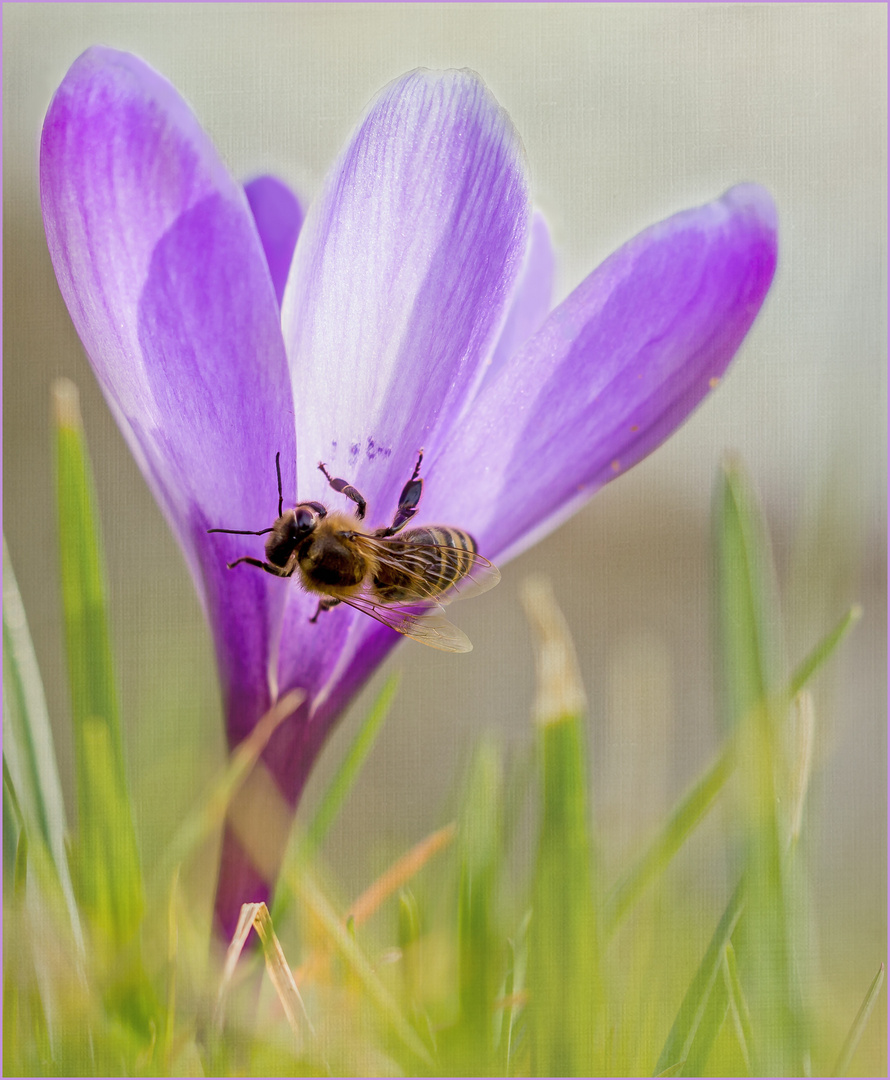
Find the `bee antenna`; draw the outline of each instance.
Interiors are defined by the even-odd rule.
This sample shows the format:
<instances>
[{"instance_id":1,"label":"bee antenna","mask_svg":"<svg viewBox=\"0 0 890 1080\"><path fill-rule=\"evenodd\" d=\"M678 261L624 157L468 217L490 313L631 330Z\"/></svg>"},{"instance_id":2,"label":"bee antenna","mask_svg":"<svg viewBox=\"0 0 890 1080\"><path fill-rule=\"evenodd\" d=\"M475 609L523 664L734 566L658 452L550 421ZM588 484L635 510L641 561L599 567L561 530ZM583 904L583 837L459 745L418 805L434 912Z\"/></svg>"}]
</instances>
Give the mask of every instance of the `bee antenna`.
<instances>
[{"instance_id":1,"label":"bee antenna","mask_svg":"<svg viewBox=\"0 0 890 1080\"><path fill-rule=\"evenodd\" d=\"M276 453L275 463L276 461L276 467L278 490L279 497L278 514L279 519L282 515L283 502L282 485L280 466L280 451Z\"/></svg>"},{"instance_id":2,"label":"bee antenna","mask_svg":"<svg viewBox=\"0 0 890 1080\"><path fill-rule=\"evenodd\" d=\"M221 533L237 535L264 535L273 531L274 526L265 529L256 531L248 530L235 530L220 528L214 528L206 530L209 533Z\"/></svg>"}]
</instances>

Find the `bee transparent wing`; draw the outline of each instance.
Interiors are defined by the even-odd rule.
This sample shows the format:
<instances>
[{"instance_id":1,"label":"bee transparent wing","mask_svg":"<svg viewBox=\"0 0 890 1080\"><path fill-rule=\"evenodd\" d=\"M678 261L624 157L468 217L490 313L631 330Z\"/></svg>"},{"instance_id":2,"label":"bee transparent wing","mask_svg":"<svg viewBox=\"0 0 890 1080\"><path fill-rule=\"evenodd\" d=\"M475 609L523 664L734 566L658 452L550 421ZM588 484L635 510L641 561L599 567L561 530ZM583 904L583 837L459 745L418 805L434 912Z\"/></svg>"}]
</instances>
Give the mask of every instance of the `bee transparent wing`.
<instances>
[{"instance_id":1,"label":"bee transparent wing","mask_svg":"<svg viewBox=\"0 0 890 1080\"><path fill-rule=\"evenodd\" d=\"M439 650L458 653L472 651L472 644L463 631L444 618L442 606L429 600L414 603L409 607L382 604L360 594L349 598L340 598L342 602L371 617L411 639Z\"/></svg>"},{"instance_id":2,"label":"bee transparent wing","mask_svg":"<svg viewBox=\"0 0 890 1080\"><path fill-rule=\"evenodd\" d=\"M410 599L421 601L434 599L441 606L458 599L478 595L494 587L500 581L500 571L491 562L482 556L466 549L440 544L415 544L397 537L381 538L362 536L355 539L371 551L381 566L391 569L404 583L405 590L410 593ZM440 586L441 581L456 577L459 573L461 577L443 592ZM431 551L436 552L437 564L431 569Z\"/></svg>"},{"instance_id":3,"label":"bee transparent wing","mask_svg":"<svg viewBox=\"0 0 890 1080\"><path fill-rule=\"evenodd\" d=\"M458 598L463 599L469 598L485 592L497 585L501 577L499 569L489 561L475 553L472 557L472 564L467 574L450 587L439 599L440 603L447 604Z\"/></svg>"}]
</instances>

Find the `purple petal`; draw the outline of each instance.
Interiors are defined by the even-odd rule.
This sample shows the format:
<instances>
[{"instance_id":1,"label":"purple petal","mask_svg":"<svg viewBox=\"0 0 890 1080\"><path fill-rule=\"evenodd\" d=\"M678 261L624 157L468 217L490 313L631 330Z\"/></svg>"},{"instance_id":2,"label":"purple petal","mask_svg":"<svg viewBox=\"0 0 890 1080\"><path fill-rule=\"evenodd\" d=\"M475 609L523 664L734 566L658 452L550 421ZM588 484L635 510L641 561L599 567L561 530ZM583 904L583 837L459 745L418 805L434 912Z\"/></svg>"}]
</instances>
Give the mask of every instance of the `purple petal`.
<instances>
[{"instance_id":1,"label":"purple petal","mask_svg":"<svg viewBox=\"0 0 890 1080\"><path fill-rule=\"evenodd\" d=\"M240 718L240 728L228 730L236 742L269 704L268 659L285 600L278 585L262 575L229 573L224 564L243 551L245 537L205 535L210 526L260 529L272 523L277 505L273 457L280 449L288 484L293 484L294 431L289 379L271 279L243 190L233 181L190 110L169 84L135 56L95 47L75 61L51 103L42 133L40 171L42 207L50 251L62 294L113 413L184 550L213 628L227 708Z\"/></svg>"},{"instance_id":2,"label":"purple petal","mask_svg":"<svg viewBox=\"0 0 890 1080\"><path fill-rule=\"evenodd\" d=\"M321 457L338 475L347 476L375 503L395 499L420 445L431 446L437 430L461 408L499 329L525 254L529 214L525 166L519 141L511 123L476 75L463 71L416 71L389 85L373 103L309 211L297 247L282 314L298 412L300 499L327 499L331 493L316 466ZM372 505L372 512L385 516L390 506Z\"/></svg>"},{"instance_id":3,"label":"purple petal","mask_svg":"<svg viewBox=\"0 0 890 1080\"><path fill-rule=\"evenodd\" d=\"M272 278L279 307L282 300L293 253L303 220L303 211L295 194L283 183L273 176L259 176L245 185L245 192L258 230Z\"/></svg>"},{"instance_id":4,"label":"purple petal","mask_svg":"<svg viewBox=\"0 0 890 1080\"><path fill-rule=\"evenodd\" d=\"M352 505L332 492L317 467L319 461L360 489L368 500L370 525L388 524L421 445L430 453L471 395L504 317L525 253L529 213L525 170L520 144L511 123L478 78L470 73L417 71L389 85L371 107L308 214L298 242L282 312L297 407L299 499L317 499L345 509ZM307 636L306 623L316 602L295 591L288 602L280 665L281 687L332 688L349 655L360 650L371 621L362 617L354 634L352 611L331 611Z\"/></svg>"},{"instance_id":5,"label":"purple petal","mask_svg":"<svg viewBox=\"0 0 890 1080\"><path fill-rule=\"evenodd\" d=\"M678 427L719 380L755 318L771 282L777 258L776 211L768 192L755 185L742 185L706 206L679 214L643 232L611 256L552 313L540 331L482 393L454 431L450 444L428 475L427 514L443 516L475 533L485 554L505 560L533 543L572 513L600 487L644 458Z\"/></svg>"},{"instance_id":6,"label":"purple petal","mask_svg":"<svg viewBox=\"0 0 890 1080\"><path fill-rule=\"evenodd\" d=\"M483 386L493 380L502 368L541 326L550 310L552 297L554 270L554 256L546 220L537 212L533 219L528 248L520 280L515 291L507 317L486 371Z\"/></svg>"}]
</instances>

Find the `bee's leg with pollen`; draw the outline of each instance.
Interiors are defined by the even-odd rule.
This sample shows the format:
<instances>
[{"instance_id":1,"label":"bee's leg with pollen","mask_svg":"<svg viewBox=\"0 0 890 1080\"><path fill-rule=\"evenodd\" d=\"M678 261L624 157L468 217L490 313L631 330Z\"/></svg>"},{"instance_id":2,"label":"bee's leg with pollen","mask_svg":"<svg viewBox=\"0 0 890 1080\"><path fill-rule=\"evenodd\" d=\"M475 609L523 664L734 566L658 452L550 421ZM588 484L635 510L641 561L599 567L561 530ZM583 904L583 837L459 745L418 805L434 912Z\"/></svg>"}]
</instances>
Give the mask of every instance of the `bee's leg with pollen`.
<instances>
[{"instance_id":1,"label":"bee's leg with pollen","mask_svg":"<svg viewBox=\"0 0 890 1080\"><path fill-rule=\"evenodd\" d=\"M418 478L424 451L421 448L412 476L403 488L399 501L398 508L391 527L376 530L374 537L386 537L391 536L400 531L416 512L422 492L423 480Z\"/></svg>"},{"instance_id":2,"label":"bee's leg with pollen","mask_svg":"<svg viewBox=\"0 0 890 1080\"><path fill-rule=\"evenodd\" d=\"M318 467L323 473L330 485L334 490L343 494L348 498L357 504L356 517L360 520L364 518L367 506L365 499L362 496L353 486L346 481L340 478L332 478L328 472L324 464L320 462Z\"/></svg>"},{"instance_id":3,"label":"bee's leg with pollen","mask_svg":"<svg viewBox=\"0 0 890 1080\"><path fill-rule=\"evenodd\" d=\"M308 621L315 624L321 612L329 610L340 603L339 599L331 597L327 597L319 601L318 607L313 617Z\"/></svg>"},{"instance_id":4,"label":"bee's leg with pollen","mask_svg":"<svg viewBox=\"0 0 890 1080\"><path fill-rule=\"evenodd\" d=\"M262 561L252 557L240 557L231 563L227 564L227 568L231 569L241 563L245 563L259 568L272 575L285 578L292 575L282 568L270 563Z\"/></svg>"}]
</instances>

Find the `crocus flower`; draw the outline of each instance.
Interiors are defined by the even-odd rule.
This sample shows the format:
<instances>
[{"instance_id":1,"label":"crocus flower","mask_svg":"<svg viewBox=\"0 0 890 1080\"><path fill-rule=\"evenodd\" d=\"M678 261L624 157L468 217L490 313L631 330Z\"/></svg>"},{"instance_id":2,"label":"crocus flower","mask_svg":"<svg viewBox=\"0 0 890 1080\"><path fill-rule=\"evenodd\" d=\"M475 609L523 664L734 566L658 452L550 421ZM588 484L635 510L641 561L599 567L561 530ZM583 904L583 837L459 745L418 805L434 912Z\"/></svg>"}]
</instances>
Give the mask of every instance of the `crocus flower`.
<instances>
[{"instance_id":1,"label":"crocus flower","mask_svg":"<svg viewBox=\"0 0 890 1080\"><path fill-rule=\"evenodd\" d=\"M292 583L226 563L243 554L262 555L262 540L208 533L212 527L262 529L276 517L275 455L280 452L284 499L351 506L328 487L317 463L352 482L368 500L370 525L388 524L420 447L424 447L424 496L413 524L447 522L472 532L486 557L502 563L553 530L598 490L656 448L716 385L760 309L777 262L775 209L767 192L754 185L737 186L717 200L651 227L620 248L550 312L552 255L545 223L531 214L523 149L510 121L478 77L466 71L415 71L389 84L370 105L301 225L298 202L274 180L240 188L177 91L140 59L105 48L91 48L74 63L52 100L41 137L40 184L46 234L60 289L110 407L183 550L214 637L229 746L239 743L283 692L302 687L306 701L276 731L263 756L268 775L292 813L321 746L350 699L400 638L395 632L342 605L310 624L317 600ZM267 896L275 869L256 867L248 839L230 829L224 839L216 911L223 929L231 930L242 902Z\"/></svg>"}]
</instances>

